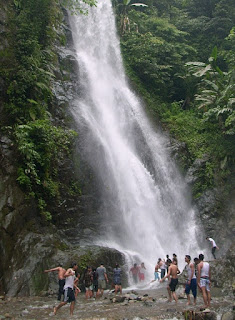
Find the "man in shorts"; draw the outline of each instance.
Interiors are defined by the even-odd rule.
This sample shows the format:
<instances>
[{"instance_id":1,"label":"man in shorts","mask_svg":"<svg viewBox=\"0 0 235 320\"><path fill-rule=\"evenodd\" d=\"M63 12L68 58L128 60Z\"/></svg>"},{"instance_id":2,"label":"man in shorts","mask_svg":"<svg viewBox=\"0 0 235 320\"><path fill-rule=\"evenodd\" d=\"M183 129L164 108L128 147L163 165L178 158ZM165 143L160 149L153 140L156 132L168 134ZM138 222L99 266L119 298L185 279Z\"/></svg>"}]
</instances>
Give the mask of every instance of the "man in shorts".
<instances>
[{"instance_id":1,"label":"man in shorts","mask_svg":"<svg viewBox=\"0 0 235 320\"><path fill-rule=\"evenodd\" d=\"M106 281L108 284L108 279L106 271L106 269L102 263L96 270L96 272L98 276L98 290L96 296L96 298L102 297L104 290L105 288L106 290Z\"/></svg>"},{"instance_id":2,"label":"man in shorts","mask_svg":"<svg viewBox=\"0 0 235 320\"><path fill-rule=\"evenodd\" d=\"M191 262L191 257L188 255L185 256L185 261L187 264L185 267L188 277L187 276L187 281L185 287L185 292L187 296L187 301L188 299L187 305L190 305L191 301L190 300L190 290L191 290L194 297L194 305L196 305L197 289L197 279L196 279L194 263Z\"/></svg>"},{"instance_id":3,"label":"man in shorts","mask_svg":"<svg viewBox=\"0 0 235 320\"><path fill-rule=\"evenodd\" d=\"M204 303L204 307L206 308L210 307L211 294L210 293L211 279L211 275L210 266L208 262L204 262L204 256L205 255L201 254L199 256L200 263L198 265L197 279L197 283L199 288L202 292Z\"/></svg>"},{"instance_id":4,"label":"man in shorts","mask_svg":"<svg viewBox=\"0 0 235 320\"><path fill-rule=\"evenodd\" d=\"M63 265L60 265L57 267L46 270L44 270L45 273L57 271L58 273L58 282L59 286L58 295L58 301L61 301L61 296L63 295L64 291L65 279L64 275L66 271L62 266Z\"/></svg>"},{"instance_id":5,"label":"man in shorts","mask_svg":"<svg viewBox=\"0 0 235 320\"><path fill-rule=\"evenodd\" d=\"M178 283L178 275L180 272L177 265L177 260L173 259L173 260L168 269L168 271L167 275L163 277L160 281L161 282L162 282L167 278L170 280L168 290L169 298L169 302L172 302L172 296L177 304L178 300L177 296L175 292L176 287Z\"/></svg>"},{"instance_id":6,"label":"man in shorts","mask_svg":"<svg viewBox=\"0 0 235 320\"><path fill-rule=\"evenodd\" d=\"M130 270L130 272L132 275L134 283L136 284L138 281L139 268L136 263L135 263Z\"/></svg>"},{"instance_id":7,"label":"man in shorts","mask_svg":"<svg viewBox=\"0 0 235 320\"><path fill-rule=\"evenodd\" d=\"M86 292L85 295L86 299L92 298L93 294L93 275L92 268L89 266L88 266L85 272L84 277L84 283Z\"/></svg>"},{"instance_id":8,"label":"man in shorts","mask_svg":"<svg viewBox=\"0 0 235 320\"><path fill-rule=\"evenodd\" d=\"M64 295L64 301L60 303L57 307L54 307L54 316L60 308L68 303L70 303L70 316L74 315L73 314L75 303L75 295L74 288L77 288L77 285L78 279L75 274L75 272L78 268L77 263L72 263L71 268L70 268L65 272L64 276L65 276Z\"/></svg>"},{"instance_id":9,"label":"man in shorts","mask_svg":"<svg viewBox=\"0 0 235 320\"><path fill-rule=\"evenodd\" d=\"M122 273L121 269L117 263L116 266L113 271L113 281L115 288L115 294L117 294L119 290L120 291L120 295L122 295L122 291L121 278L121 271Z\"/></svg>"}]
</instances>

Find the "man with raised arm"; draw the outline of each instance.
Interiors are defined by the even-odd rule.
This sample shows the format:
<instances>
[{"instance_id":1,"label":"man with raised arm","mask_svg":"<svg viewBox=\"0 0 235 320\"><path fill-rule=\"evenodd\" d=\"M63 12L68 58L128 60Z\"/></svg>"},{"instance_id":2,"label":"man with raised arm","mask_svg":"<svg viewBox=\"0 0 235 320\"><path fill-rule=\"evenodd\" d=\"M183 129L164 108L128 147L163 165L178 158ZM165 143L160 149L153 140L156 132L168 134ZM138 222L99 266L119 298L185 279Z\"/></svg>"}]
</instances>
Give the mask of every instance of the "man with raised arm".
<instances>
[{"instance_id":1,"label":"man with raised arm","mask_svg":"<svg viewBox=\"0 0 235 320\"><path fill-rule=\"evenodd\" d=\"M54 316L60 308L68 303L70 303L70 313L71 317L73 314L75 303L75 293L74 288L76 288L79 290L77 286L78 279L76 276L75 272L78 268L77 263L75 263L75 262L71 264L71 268L67 269L67 270L64 275L65 276L64 295L64 301L60 303L57 307L54 307Z\"/></svg>"},{"instance_id":2,"label":"man with raised arm","mask_svg":"<svg viewBox=\"0 0 235 320\"><path fill-rule=\"evenodd\" d=\"M58 295L58 301L61 301L61 296L63 295L64 291L65 279L64 275L66 271L62 266L61 264L57 267L46 270L43 271L46 273L57 271L58 273L58 282L59 286Z\"/></svg>"}]
</instances>

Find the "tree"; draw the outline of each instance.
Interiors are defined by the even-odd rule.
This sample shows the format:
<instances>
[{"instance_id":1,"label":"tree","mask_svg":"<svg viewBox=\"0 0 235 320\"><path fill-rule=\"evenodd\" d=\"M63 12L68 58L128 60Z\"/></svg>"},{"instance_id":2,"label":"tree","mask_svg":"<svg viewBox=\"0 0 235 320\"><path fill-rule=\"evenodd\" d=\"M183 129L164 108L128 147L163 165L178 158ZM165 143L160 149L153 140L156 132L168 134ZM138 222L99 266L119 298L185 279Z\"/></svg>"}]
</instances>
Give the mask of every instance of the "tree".
<instances>
[{"instance_id":1,"label":"tree","mask_svg":"<svg viewBox=\"0 0 235 320\"><path fill-rule=\"evenodd\" d=\"M235 133L234 127L235 121L235 85L234 81L235 75L235 71L224 72L218 67L217 62L217 48L215 47L210 58L209 59L209 63L207 64L200 62L190 62L186 64L193 76L200 78L199 87L199 92L195 96L195 98L198 103L198 108L203 110L204 114L204 119L207 121L217 121L222 131L226 134L234 135Z\"/></svg>"}]
</instances>

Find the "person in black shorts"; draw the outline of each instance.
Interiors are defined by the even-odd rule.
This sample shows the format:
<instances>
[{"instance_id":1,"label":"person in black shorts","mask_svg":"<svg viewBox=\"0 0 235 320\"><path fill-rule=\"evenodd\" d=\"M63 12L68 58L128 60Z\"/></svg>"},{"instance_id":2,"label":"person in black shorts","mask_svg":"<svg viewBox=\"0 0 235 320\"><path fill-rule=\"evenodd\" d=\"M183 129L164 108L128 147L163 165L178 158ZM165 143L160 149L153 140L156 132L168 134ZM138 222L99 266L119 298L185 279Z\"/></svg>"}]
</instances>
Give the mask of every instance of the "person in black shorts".
<instances>
[{"instance_id":1,"label":"person in black shorts","mask_svg":"<svg viewBox=\"0 0 235 320\"><path fill-rule=\"evenodd\" d=\"M74 289L78 287L77 286L78 279L76 276L75 272L78 268L77 263L72 263L71 268L70 268L66 271L64 275L65 279L64 292L64 301L59 304L59 305L54 307L54 314L55 316L58 310L59 309L68 303L70 303L70 316L73 316L73 314L75 303L75 294Z\"/></svg>"},{"instance_id":2,"label":"person in black shorts","mask_svg":"<svg viewBox=\"0 0 235 320\"><path fill-rule=\"evenodd\" d=\"M170 279L169 285L167 289L168 289L169 298L169 302L172 302L172 296L177 304L178 300L177 296L175 292L176 287L178 283L178 275L180 272L177 265L177 260L173 259L173 260L169 267L168 272L166 276L159 281L162 282L167 278Z\"/></svg>"}]
</instances>

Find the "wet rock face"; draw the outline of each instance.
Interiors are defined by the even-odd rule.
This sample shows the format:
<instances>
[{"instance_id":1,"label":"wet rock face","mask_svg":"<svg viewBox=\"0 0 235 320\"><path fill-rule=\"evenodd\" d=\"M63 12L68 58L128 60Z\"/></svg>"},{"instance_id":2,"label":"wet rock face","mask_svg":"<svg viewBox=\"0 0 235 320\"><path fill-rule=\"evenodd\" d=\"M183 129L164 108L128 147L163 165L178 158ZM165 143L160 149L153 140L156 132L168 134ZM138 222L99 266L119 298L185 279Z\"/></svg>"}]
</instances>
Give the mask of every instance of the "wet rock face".
<instances>
[{"instance_id":1,"label":"wet rock face","mask_svg":"<svg viewBox=\"0 0 235 320\"><path fill-rule=\"evenodd\" d=\"M199 231L198 238L202 248L205 248L207 243L208 250L210 250L210 244L205 241L206 236L212 237L216 242L220 249L217 254L219 256L224 255L234 241L235 227L235 182L232 175L229 182L230 186L229 191L225 181L223 184L217 183L216 178L217 180L216 174L214 176L216 187L209 189L207 188L203 191L198 190L195 194L194 190L199 186L203 184L200 177L205 171L207 166L210 162L209 156L205 154L202 158L196 159L193 163L189 163L190 155L185 144L179 143L175 140L171 138L169 149L171 155L178 163L180 167L184 168L184 173L186 181L189 187L193 191L194 197L193 201L199 227Z\"/></svg>"},{"instance_id":2,"label":"wet rock face","mask_svg":"<svg viewBox=\"0 0 235 320\"><path fill-rule=\"evenodd\" d=\"M233 243L227 252L222 259L216 260L215 260L211 263L212 281L215 288L223 289L222 290L223 295L227 295L234 296L235 298L235 243Z\"/></svg>"},{"instance_id":3,"label":"wet rock face","mask_svg":"<svg viewBox=\"0 0 235 320\"><path fill-rule=\"evenodd\" d=\"M46 267L44 263L45 270L57 266L61 263L66 270L70 266L71 262L76 262L78 265L78 272L80 276L79 284L83 289L83 280L84 272L87 266L91 266L93 269L99 267L102 262L106 270L109 281L108 288L111 289L113 277L113 270L117 262L122 270L122 283L124 287L127 286L128 282L126 275L127 271L127 267L125 263L125 258L123 254L118 251L114 249L103 247L87 245L82 247L74 246L65 250L57 250L50 258L46 260ZM45 282L45 286L40 293L41 294L46 290L47 293L57 293L58 289L57 280L57 276L56 272L53 272L46 275L48 282Z\"/></svg>"}]
</instances>

